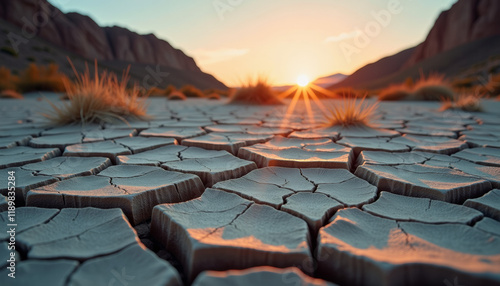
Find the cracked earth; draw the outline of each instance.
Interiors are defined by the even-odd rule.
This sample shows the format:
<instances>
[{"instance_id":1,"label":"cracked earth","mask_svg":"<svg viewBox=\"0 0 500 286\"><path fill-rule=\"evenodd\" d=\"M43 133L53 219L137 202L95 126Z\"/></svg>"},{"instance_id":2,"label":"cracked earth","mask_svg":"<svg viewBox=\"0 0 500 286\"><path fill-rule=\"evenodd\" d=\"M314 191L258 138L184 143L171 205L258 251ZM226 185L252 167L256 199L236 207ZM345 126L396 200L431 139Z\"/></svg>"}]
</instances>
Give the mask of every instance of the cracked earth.
<instances>
[{"instance_id":1,"label":"cracked earth","mask_svg":"<svg viewBox=\"0 0 500 286\"><path fill-rule=\"evenodd\" d=\"M359 127L352 128L324 127L322 114L317 109L311 119L300 107L284 121L287 106L271 107L226 105L222 102L201 100L174 101L153 97L149 110L152 121L50 128L44 125L37 111L43 103L27 96L23 101L2 99L0 133L0 219L2 229L7 227L7 171L16 171L16 228L17 285L357 285L446 285L450 280L463 285L500 285L500 105L496 102L488 102L489 113L437 112L438 103L381 103L375 128ZM0 233L0 285L6 284L9 235L6 229Z\"/></svg>"}]
</instances>

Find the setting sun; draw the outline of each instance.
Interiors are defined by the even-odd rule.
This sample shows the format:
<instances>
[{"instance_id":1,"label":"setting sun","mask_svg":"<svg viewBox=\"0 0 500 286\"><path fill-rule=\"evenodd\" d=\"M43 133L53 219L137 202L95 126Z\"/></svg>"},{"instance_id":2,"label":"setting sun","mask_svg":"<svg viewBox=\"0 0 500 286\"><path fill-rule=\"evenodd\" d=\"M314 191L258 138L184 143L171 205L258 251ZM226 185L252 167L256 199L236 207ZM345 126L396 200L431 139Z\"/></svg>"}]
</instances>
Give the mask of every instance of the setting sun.
<instances>
[{"instance_id":1,"label":"setting sun","mask_svg":"<svg viewBox=\"0 0 500 286\"><path fill-rule=\"evenodd\" d=\"M304 87L308 85L310 81L309 82L309 78L305 75L300 75L297 79L297 85L302 86L300 87Z\"/></svg>"}]
</instances>

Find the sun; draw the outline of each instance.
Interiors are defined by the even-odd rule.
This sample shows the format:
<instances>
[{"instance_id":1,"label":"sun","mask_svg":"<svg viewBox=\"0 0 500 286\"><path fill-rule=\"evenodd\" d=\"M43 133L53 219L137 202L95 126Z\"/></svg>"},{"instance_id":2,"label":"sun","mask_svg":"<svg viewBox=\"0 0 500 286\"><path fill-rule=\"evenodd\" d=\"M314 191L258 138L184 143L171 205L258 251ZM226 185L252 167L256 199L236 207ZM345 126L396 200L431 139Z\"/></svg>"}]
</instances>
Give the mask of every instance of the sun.
<instances>
[{"instance_id":1,"label":"sun","mask_svg":"<svg viewBox=\"0 0 500 286\"><path fill-rule=\"evenodd\" d=\"M301 87L304 87L308 85L310 81L309 82L309 78L305 75L300 75L299 77L298 75L297 81L297 85Z\"/></svg>"}]
</instances>

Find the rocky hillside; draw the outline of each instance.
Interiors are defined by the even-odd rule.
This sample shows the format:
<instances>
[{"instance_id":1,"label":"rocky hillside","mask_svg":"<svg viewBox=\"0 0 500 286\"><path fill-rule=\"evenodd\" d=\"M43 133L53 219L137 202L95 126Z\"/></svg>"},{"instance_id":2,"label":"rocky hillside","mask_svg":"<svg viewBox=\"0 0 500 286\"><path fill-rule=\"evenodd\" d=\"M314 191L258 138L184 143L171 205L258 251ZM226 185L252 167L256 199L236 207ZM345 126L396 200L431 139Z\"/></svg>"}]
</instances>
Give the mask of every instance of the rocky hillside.
<instances>
[{"instance_id":1,"label":"rocky hillside","mask_svg":"<svg viewBox=\"0 0 500 286\"><path fill-rule=\"evenodd\" d=\"M418 62L459 46L468 43L484 38L496 35L500 35L500 1L496 0L460 0L448 10L441 13L427 37L425 41L419 45L410 59L406 62L405 67L411 66Z\"/></svg>"},{"instance_id":2,"label":"rocky hillside","mask_svg":"<svg viewBox=\"0 0 500 286\"><path fill-rule=\"evenodd\" d=\"M434 72L442 73L450 77L454 77L476 65L488 62L491 58L500 56L500 1L494 0L460 0L448 10L441 13L424 42L413 48L398 53L362 67L343 81L330 87L332 89L343 87L365 88L372 89L380 88L392 83L403 82L407 77L419 78L421 70L425 73Z\"/></svg>"},{"instance_id":3,"label":"rocky hillside","mask_svg":"<svg viewBox=\"0 0 500 286\"><path fill-rule=\"evenodd\" d=\"M63 13L58 9L45 0L1 0L0 5L0 18L21 29L21 35L20 46L35 38L45 41L73 55L77 55L90 60L96 59L101 63L124 63L144 65L159 65L169 70L172 83L179 82L176 78L175 70L183 71L185 79L185 72L193 72L192 79L183 83L197 84L196 75L201 73L206 78L207 74L202 73L195 61L180 50L173 47L167 42L158 38L154 34L141 35L127 29L115 26L111 27L101 27L89 17L76 13ZM223 87L224 85L212 77L212 82L206 82L197 85L202 88L213 87Z\"/></svg>"}]
</instances>

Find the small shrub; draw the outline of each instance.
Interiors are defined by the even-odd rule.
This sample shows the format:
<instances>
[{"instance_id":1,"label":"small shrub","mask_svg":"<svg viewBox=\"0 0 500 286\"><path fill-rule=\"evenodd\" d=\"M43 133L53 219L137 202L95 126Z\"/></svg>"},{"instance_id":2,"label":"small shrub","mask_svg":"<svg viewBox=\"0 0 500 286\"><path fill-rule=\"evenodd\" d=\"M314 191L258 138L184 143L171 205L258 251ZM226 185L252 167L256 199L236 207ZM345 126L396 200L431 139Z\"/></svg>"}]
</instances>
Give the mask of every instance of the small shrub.
<instances>
[{"instance_id":1,"label":"small shrub","mask_svg":"<svg viewBox=\"0 0 500 286\"><path fill-rule=\"evenodd\" d=\"M26 57L26 61L27 60L30 62L35 62L36 60L36 58L31 56L27 56L29 57Z\"/></svg>"},{"instance_id":2,"label":"small shrub","mask_svg":"<svg viewBox=\"0 0 500 286\"><path fill-rule=\"evenodd\" d=\"M266 105L275 105L283 103L277 96L271 85L267 81L267 79L259 78L255 81L249 80L248 83L236 91L230 100L230 103L235 104L243 104Z\"/></svg>"},{"instance_id":3,"label":"small shrub","mask_svg":"<svg viewBox=\"0 0 500 286\"><path fill-rule=\"evenodd\" d=\"M98 71L97 62L95 62L95 67L94 76L90 76L88 65L84 73L79 74L71 63L76 79L73 84L65 77L64 82L67 90L68 102L63 103L62 107L56 105L49 101L53 109L52 112L43 114L49 121L52 125L62 125L78 123L84 124L93 123L112 122L118 119L126 122L126 118L147 119L146 110L146 100L139 97L140 91L139 87L135 85L131 88L127 87L129 79L128 68L123 74L120 81L115 74L104 71L99 76Z\"/></svg>"},{"instance_id":4,"label":"small shrub","mask_svg":"<svg viewBox=\"0 0 500 286\"><path fill-rule=\"evenodd\" d=\"M229 90L222 90L214 88L212 88L204 90L204 94L207 96L211 95L212 94L216 94L220 96L227 97L229 96Z\"/></svg>"},{"instance_id":5,"label":"small shrub","mask_svg":"<svg viewBox=\"0 0 500 286\"><path fill-rule=\"evenodd\" d=\"M407 77L404 83L404 86L409 89L412 89L415 85L414 81L412 77L408 77L408 79Z\"/></svg>"},{"instance_id":6,"label":"small shrub","mask_svg":"<svg viewBox=\"0 0 500 286\"><path fill-rule=\"evenodd\" d=\"M487 93L492 96L496 96L500 95L500 74L495 74L497 75L492 75L489 80L485 87L484 89L483 87L483 92Z\"/></svg>"},{"instance_id":7,"label":"small shrub","mask_svg":"<svg viewBox=\"0 0 500 286\"><path fill-rule=\"evenodd\" d=\"M174 91L170 93L167 98L169 100L186 100L187 98L182 92L178 91Z\"/></svg>"},{"instance_id":8,"label":"small shrub","mask_svg":"<svg viewBox=\"0 0 500 286\"><path fill-rule=\"evenodd\" d=\"M392 85L386 88L379 92L379 96L378 99L382 101L394 101L405 100L411 98L412 94L410 89L405 84L401 85Z\"/></svg>"},{"instance_id":9,"label":"small shrub","mask_svg":"<svg viewBox=\"0 0 500 286\"><path fill-rule=\"evenodd\" d=\"M18 77L12 74L10 70L5 67L0 67L0 91L7 90L16 90L17 86L17 83L19 79Z\"/></svg>"},{"instance_id":10,"label":"small shrub","mask_svg":"<svg viewBox=\"0 0 500 286\"><path fill-rule=\"evenodd\" d=\"M165 90L159 89L161 88L153 87L148 90L146 94L150 95L148 96L156 97L161 96L165 96Z\"/></svg>"},{"instance_id":11,"label":"small shrub","mask_svg":"<svg viewBox=\"0 0 500 286\"><path fill-rule=\"evenodd\" d=\"M476 77L466 77L468 78L455 79L452 83L453 88L458 90L467 89L473 88L478 82L478 78Z\"/></svg>"},{"instance_id":12,"label":"small shrub","mask_svg":"<svg viewBox=\"0 0 500 286\"><path fill-rule=\"evenodd\" d=\"M336 97L340 98L349 97L356 98L360 97L361 98L365 96L367 94L360 91L350 88L340 88L335 90L334 89L333 93Z\"/></svg>"},{"instance_id":13,"label":"small shrub","mask_svg":"<svg viewBox=\"0 0 500 286\"><path fill-rule=\"evenodd\" d=\"M185 85L179 90L188 98L202 98L205 96L203 92L194 86L192 85Z\"/></svg>"},{"instance_id":14,"label":"small shrub","mask_svg":"<svg viewBox=\"0 0 500 286\"><path fill-rule=\"evenodd\" d=\"M469 93L462 94L456 95L451 99L446 98L442 100L442 105L439 111L452 110L459 110L471 112L479 112L483 111L481 104L481 100L483 96L477 93L473 94Z\"/></svg>"},{"instance_id":15,"label":"small shrub","mask_svg":"<svg viewBox=\"0 0 500 286\"><path fill-rule=\"evenodd\" d=\"M375 115L378 108L378 102L370 103L365 103L366 96L360 99L350 96L344 96L342 101L341 106L334 105L330 111L331 113L327 115L328 125L331 126L340 126L344 127L355 126L371 126L370 121L375 118Z\"/></svg>"},{"instance_id":16,"label":"small shrub","mask_svg":"<svg viewBox=\"0 0 500 286\"><path fill-rule=\"evenodd\" d=\"M38 66L32 63L22 74L19 79L18 86L18 90L23 93L33 91L45 91L62 92L66 91L64 82L67 78L66 76L58 71L58 65L52 64L47 67L42 66Z\"/></svg>"},{"instance_id":17,"label":"small shrub","mask_svg":"<svg viewBox=\"0 0 500 286\"><path fill-rule=\"evenodd\" d=\"M4 98L19 99L23 99L24 97L20 94L17 92L13 90L2 90L4 91L0 91L0 98Z\"/></svg>"},{"instance_id":18,"label":"small shrub","mask_svg":"<svg viewBox=\"0 0 500 286\"><path fill-rule=\"evenodd\" d=\"M18 54L12 47L4 46L0 48L0 51L4 53L8 54L14 57L18 57Z\"/></svg>"},{"instance_id":19,"label":"small shrub","mask_svg":"<svg viewBox=\"0 0 500 286\"><path fill-rule=\"evenodd\" d=\"M221 96L217 93L213 93L206 95L206 98L210 100L220 100L221 98Z\"/></svg>"},{"instance_id":20,"label":"small shrub","mask_svg":"<svg viewBox=\"0 0 500 286\"><path fill-rule=\"evenodd\" d=\"M437 101L443 98L451 99L456 95L452 88L450 84L445 80L444 75L435 74L431 74L426 78L422 75L419 81L415 85L413 92L415 99L420 100Z\"/></svg>"},{"instance_id":21,"label":"small shrub","mask_svg":"<svg viewBox=\"0 0 500 286\"><path fill-rule=\"evenodd\" d=\"M170 86L169 84L165 90L165 95L168 96L174 92L178 90L176 88L175 86L170 84Z\"/></svg>"}]
</instances>

